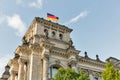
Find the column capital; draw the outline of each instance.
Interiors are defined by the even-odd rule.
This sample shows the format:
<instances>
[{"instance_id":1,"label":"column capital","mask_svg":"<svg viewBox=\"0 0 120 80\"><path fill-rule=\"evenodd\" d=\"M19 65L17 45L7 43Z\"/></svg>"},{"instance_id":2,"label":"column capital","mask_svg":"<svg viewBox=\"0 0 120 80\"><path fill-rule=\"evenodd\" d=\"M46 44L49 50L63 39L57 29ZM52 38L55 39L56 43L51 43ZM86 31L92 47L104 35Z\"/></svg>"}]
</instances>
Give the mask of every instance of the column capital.
<instances>
[{"instance_id":1,"label":"column capital","mask_svg":"<svg viewBox=\"0 0 120 80\"><path fill-rule=\"evenodd\" d=\"M17 73L17 71L12 70L11 73L11 80L15 80L15 77Z\"/></svg>"},{"instance_id":2,"label":"column capital","mask_svg":"<svg viewBox=\"0 0 120 80\"><path fill-rule=\"evenodd\" d=\"M21 45L23 46L19 46L16 50L15 53L18 54L27 54L27 55L31 54L31 49L27 46Z\"/></svg>"},{"instance_id":3,"label":"column capital","mask_svg":"<svg viewBox=\"0 0 120 80\"><path fill-rule=\"evenodd\" d=\"M28 61L27 60L20 58L19 57L18 61L20 64L24 64Z\"/></svg>"},{"instance_id":4,"label":"column capital","mask_svg":"<svg viewBox=\"0 0 120 80\"><path fill-rule=\"evenodd\" d=\"M42 50L42 49L39 44L35 43L37 44L34 44L30 45L30 47L32 50L33 51L38 53L43 51Z\"/></svg>"},{"instance_id":5,"label":"column capital","mask_svg":"<svg viewBox=\"0 0 120 80\"><path fill-rule=\"evenodd\" d=\"M11 74L13 75L17 75L19 73L17 71L11 70Z\"/></svg>"}]
</instances>

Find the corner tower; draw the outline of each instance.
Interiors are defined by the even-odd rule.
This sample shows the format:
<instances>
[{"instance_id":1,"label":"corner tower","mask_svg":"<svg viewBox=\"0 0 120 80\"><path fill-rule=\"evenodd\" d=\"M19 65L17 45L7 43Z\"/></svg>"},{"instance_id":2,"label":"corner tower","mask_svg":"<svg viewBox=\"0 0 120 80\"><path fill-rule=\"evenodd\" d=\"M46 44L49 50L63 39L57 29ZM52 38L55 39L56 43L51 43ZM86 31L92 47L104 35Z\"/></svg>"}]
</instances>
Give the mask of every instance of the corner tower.
<instances>
[{"instance_id":1,"label":"corner tower","mask_svg":"<svg viewBox=\"0 0 120 80\"><path fill-rule=\"evenodd\" d=\"M36 17L33 21L23 38L23 44L18 47L15 52L15 58L14 58L7 64L12 68L11 70L12 74L10 75L9 80L48 80L52 78L60 67L66 68L69 67L74 68L77 72L77 59L79 52L79 51L74 48L73 43L70 37L70 35L71 31L73 30L63 25L57 24L59 23L54 23L50 21L46 20L42 18Z\"/></svg>"},{"instance_id":2,"label":"corner tower","mask_svg":"<svg viewBox=\"0 0 120 80\"><path fill-rule=\"evenodd\" d=\"M73 30L63 25L57 24L59 23L54 23L50 21L48 21L42 18L36 17L33 21L31 25L30 26L30 27L27 31L23 39L27 42L33 44L37 43L40 44L42 40L46 38L46 40L53 44L55 45L53 46L59 47L65 49L67 49L68 48L71 41L70 36L71 31Z\"/></svg>"}]
</instances>

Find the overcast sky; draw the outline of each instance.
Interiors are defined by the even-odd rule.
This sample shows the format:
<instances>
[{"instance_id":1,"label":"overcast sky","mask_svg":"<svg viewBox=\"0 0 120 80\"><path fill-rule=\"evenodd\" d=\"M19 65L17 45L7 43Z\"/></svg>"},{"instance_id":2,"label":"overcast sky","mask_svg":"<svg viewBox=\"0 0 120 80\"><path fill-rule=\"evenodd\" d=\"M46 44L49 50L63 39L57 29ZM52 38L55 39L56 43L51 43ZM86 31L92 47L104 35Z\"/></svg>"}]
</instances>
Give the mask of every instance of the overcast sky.
<instances>
[{"instance_id":1,"label":"overcast sky","mask_svg":"<svg viewBox=\"0 0 120 80\"><path fill-rule=\"evenodd\" d=\"M0 76L2 72L3 74L4 67L8 62L10 59L14 57L14 52L15 50L21 43L22 38L25 32L28 28L35 16L36 17L42 17L46 19L46 13L48 12L55 15L59 17L59 24L65 25L73 29L73 32L71 33L71 37L73 41L75 48L81 51L80 55L84 57L84 52L87 51L89 56L90 57L94 59L97 53L102 61L103 60L104 61L111 56L120 59L120 9L120 0L70 0L0 0Z\"/></svg>"}]
</instances>

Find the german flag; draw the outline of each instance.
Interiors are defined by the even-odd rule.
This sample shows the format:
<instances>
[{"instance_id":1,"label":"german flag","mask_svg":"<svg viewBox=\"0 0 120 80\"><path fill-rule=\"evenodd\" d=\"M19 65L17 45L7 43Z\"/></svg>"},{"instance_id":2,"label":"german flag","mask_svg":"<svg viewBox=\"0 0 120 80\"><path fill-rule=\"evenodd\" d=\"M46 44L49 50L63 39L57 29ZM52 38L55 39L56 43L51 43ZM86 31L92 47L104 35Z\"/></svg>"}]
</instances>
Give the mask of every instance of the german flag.
<instances>
[{"instance_id":1,"label":"german flag","mask_svg":"<svg viewBox=\"0 0 120 80\"><path fill-rule=\"evenodd\" d=\"M49 13L47 13L47 20L52 20L58 23L59 18L56 16Z\"/></svg>"}]
</instances>

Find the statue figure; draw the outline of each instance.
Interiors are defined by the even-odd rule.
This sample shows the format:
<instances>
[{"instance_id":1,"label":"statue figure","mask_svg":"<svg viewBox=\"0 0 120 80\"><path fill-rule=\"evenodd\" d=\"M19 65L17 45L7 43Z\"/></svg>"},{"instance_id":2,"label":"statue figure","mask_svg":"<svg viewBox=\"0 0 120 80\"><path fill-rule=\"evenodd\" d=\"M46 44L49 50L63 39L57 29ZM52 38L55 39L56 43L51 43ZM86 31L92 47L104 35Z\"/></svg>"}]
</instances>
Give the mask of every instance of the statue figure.
<instances>
[{"instance_id":1,"label":"statue figure","mask_svg":"<svg viewBox=\"0 0 120 80\"><path fill-rule=\"evenodd\" d=\"M71 38L69 42L70 46L73 46L73 42Z\"/></svg>"},{"instance_id":2,"label":"statue figure","mask_svg":"<svg viewBox=\"0 0 120 80\"><path fill-rule=\"evenodd\" d=\"M45 37L48 38L48 30L46 28L44 31L45 33Z\"/></svg>"},{"instance_id":3,"label":"statue figure","mask_svg":"<svg viewBox=\"0 0 120 80\"><path fill-rule=\"evenodd\" d=\"M22 40L24 45L25 44L27 43L26 37L25 39L25 35Z\"/></svg>"}]
</instances>

